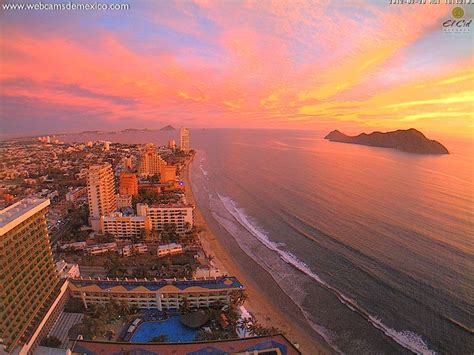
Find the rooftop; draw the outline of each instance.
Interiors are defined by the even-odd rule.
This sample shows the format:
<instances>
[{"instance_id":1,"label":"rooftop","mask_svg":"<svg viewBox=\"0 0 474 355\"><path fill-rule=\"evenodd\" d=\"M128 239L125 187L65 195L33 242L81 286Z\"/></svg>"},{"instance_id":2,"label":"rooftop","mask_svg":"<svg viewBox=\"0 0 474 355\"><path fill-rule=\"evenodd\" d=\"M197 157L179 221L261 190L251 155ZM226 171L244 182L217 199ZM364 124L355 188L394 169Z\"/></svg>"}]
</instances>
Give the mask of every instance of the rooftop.
<instances>
[{"instance_id":1,"label":"rooftop","mask_svg":"<svg viewBox=\"0 0 474 355\"><path fill-rule=\"evenodd\" d=\"M70 283L77 287L83 287L95 285L102 289L110 289L117 286L121 286L130 291L139 287L143 287L151 291L156 291L168 285L172 285L181 290L184 290L191 287L199 287L209 289L238 289L236 288L244 289L244 286L234 277L221 277L217 278L188 280L111 280L89 279L70 279Z\"/></svg>"},{"instance_id":2,"label":"rooftop","mask_svg":"<svg viewBox=\"0 0 474 355\"><path fill-rule=\"evenodd\" d=\"M36 213L47 207L50 203L49 199L26 198L0 211L0 235L4 234Z\"/></svg>"},{"instance_id":3,"label":"rooftop","mask_svg":"<svg viewBox=\"0 0 474 355\"><path fill-rule=\"evenodd\" d=\"M117 354L127 352L145 354L158 354L162 355L175 354L201 354L216 355L242 353L251 353L258 351L264 354L269 354L296 355L301 353L286 337L281 334L276 335L216 341L185 343L169 343L165 344L147 343L127 343L103 342L79 340L75 341L72 350L72 352L90 355L103 354Z\"/></svg>"}]
</instances>

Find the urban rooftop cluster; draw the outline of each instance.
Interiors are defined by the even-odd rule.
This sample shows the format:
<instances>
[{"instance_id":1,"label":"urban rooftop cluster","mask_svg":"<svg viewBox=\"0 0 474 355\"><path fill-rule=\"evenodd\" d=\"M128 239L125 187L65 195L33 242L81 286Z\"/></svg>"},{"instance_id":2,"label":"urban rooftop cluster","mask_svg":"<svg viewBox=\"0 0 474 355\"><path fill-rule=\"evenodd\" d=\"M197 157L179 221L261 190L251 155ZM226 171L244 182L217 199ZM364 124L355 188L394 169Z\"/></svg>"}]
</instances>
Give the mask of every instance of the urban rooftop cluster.
<instances>
[{"instance_id":1,"label":"urban rooftop cluster","mask_svg":"<svg viewBox=\"0 0 474 355\"><path fill-rule=\"evenodd\" d=\"M180 130L179 146L171 139L166 146L122 144L107 142L64 143L53 137L40 137L34 140L3 142L0 147L2 155L8 157L0 165L2 209L0 213L0 351L17 354L49 352L51 347L65 354L72 352L93 354L96 346L113 350L117 344L145 343L143 350L153 348L158 352L195 341L223 341L213 345L219 351L228 347L230 342L256 351L278 349L284 353L298 353L297 349L283 335L275 335L279 330L262 327L245 309L246 292L239 280L216 267L210 254L201 244L199 226L194 223L195 206L187 202L185 184L182 177L195 153L189 146L189 129ZM193 343L189 352L207 348L204 343Z\"/></svg>"}]
</instances>

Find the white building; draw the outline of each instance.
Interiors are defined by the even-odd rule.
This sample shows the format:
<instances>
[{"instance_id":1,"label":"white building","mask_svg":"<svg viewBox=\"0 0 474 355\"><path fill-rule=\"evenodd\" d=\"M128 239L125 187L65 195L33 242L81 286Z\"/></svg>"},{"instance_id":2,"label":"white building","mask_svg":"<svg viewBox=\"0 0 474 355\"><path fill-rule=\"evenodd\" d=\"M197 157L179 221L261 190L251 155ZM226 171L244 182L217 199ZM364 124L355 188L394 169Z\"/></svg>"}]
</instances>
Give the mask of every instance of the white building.
<instances>
[{"instance_id":1,"label":"white building","mask_svg":"<svg viewBox=\"0 0 474 355\"><path fill-rule=\"evenodd\" d=\"M173 243L169 243L171 244L160 245L157 250L157 256L159 257L163 257L165 256L179 254L183 252L183 249L181 244Z\"/></svg>"},{"instance_id":2,"label":"white building","mask_svg":"<svg viewBox=\"0 0 474 355\"><path fill-rule=\"evenodd\" d=\"M79 265L77 264L67 263L63 260L59 260L61 261L56 262L56 269L57 269L60 276L60 278L76 278L80 277L80 272Z\"/></svg>"},{"instance_id":3,"label":"white building","mask_svg":"<svg viewBox=\"0 0 474 355\"><path fill-rule=\"evenodd\" d=\"M77 242L65 243L60 246L59 249L64 250L68 249L75 250L83 250L87 247L87 243L84 241L82 242Z\"/></svg>"},{"instance_id":4,"label":"white building","mask_svg":"<svg viewBox=\"0 0 474 355\"><path fill-rule=\"evenodd\" d=\"M150 232L151 228L151 222L149 217L145 216L125 216L119 212L115 212L106 216L102 216L100 222L102 231L104 234L108 233L112 234L115 238L120 239L129 239L133 236L140 236L144 233L144 237Z\"/></svg>"},{"instance_id":5,"label":"white building","mask_svg":"<svg viewBox=\"0 0 474 355\"><path fill-rule=\"evenodd\" d=\"M151 228L159 232L163 231L165 224L175 224L177 233L183 233L194 226L194 206L181 204L177 205L163 205L149 206L146 204L137 204L137 215L149 217L151 222Z\"/></svg>"},{"instance_id":6,"label":"white building","mask_svg":"<svg viewBox=\"0 0 474 355\"><path fill-rule=\"evenodd\" d=\"M89 255L98 255L103 254L110 251L114 252L118 250L117 248L117 244L114 242L110 243L97 244L87 248L86 250Z\"/></svg>"},{"instance_id":7,"label":"white building","mask_svg":"<svg viewBox=\"0 0 474 355\"><path fill-rule=\"evenodd\" d=\"M87 185L90 219L91 226L96 231L100 231L100 220L101 216L105 216L116 210L117 206L115 188L114 175L110 164L105 164L103 165L94 165L89 168L87 178Z\"/></svg>"},{"instance_id":8,"label":"white building","mask_svg":"<svg viewBox=\"0 0 474 355\"><path fill-rule=\"evenodd\" d=\"M218 277L222 276L222 275L221 271L217 268L213 266L209 265L200 265L202 266L198 266L194 272L193 277L198 279L203 278L207 278Z\"/></svg>"},{"instance_id":9,"label":"white building","mask_svg":"<svg viewBox=\"0 0 474 355\"><path fill-rule=\"evenodd\" d=\"M140 243L136 244L128 245L122 248L122 254L125 258L126 257L136 254L142 254L148 252L148 246L144 244Z\"/></svg>"},{"instance_id":10,"label":"white building","mask_svg":"<svg viewBox=\"0 0 474 355\"><path fill-rule=\"evenodd\" d=\"M180 149L186 152L187 152L190 150L189 137L189 128L184 128L184 127L180 129Z\"/></svg>"},{"instance_id":11,"label":"white building","mask_svg":"<svg viewBox=\"0 0 474 355\"><path fill-rule=\"evenodd\" d=\"M125 302L132 306L142 308L164 310L178 310L183 298L187 299L191 308L207 308L216 302L222 302L225 304L229 304L232 292L244 290L244 286L234 277L223 277L213 279L197 280L118 280L69 279L69 284L72 297L82 300L83 304L87 308L92 304L104 304L109 303L111 299L120 302Z\"/></svg>"},{"instance_id":12,"label":"white building","mask_svg":"<svg viewBox=\"0 0 474 355\"><path fill-rule=\"evenodd\" d=\"M85 197L87 197L87 187L79 187L75 189L70 189L66 194L66 201L74 203L80 198Z\"/></svg>"}]
</instances>

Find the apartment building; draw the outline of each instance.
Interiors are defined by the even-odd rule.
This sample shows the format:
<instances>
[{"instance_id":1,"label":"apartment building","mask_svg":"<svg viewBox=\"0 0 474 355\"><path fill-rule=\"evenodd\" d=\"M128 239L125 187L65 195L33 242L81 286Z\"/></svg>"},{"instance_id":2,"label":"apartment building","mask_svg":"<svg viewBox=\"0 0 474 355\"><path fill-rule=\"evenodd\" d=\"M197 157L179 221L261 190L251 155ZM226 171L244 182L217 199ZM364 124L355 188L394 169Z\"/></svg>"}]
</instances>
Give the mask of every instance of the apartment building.
<instances>
[{"instance_id":1,"label":"apartment building","mask_svg":"<svg viewBox=\"0 0 474 355\"><path fill-rule=\"evenodd\" d=\"M104 234L107 233L113 234L115 238L120 239L129 239L133 236L148 236L151 230L152 226L150 217L146 216L125 216L119 212L115 212L106 216L102 216L100 221L101 225L101 229Z\"/></svg>"},{"instance_id":2,"label":"apartment building","mask_svg":"<svg viewBox=\"0 0 474 355\"><path fill-rule=\"evenodd\" d=\"M194 206L181 204L175 205L159 205L149 206L146 204L137 204L137 216L146 216L150 218L151 224L151 228L159 232L163 231L165 224L175 224L177 233L185 233L188 229L193 227L194 223Z\"/></svg>"},{"instance_id":3,"label":"apartment building","mask_svg":"<svg viewBox=\"0 0 474 355\"><path fill-rule=\"evenodd\" d=\"M100 231L100 220L101 216L106 216L110 213L115 211L117 207L115 188L114 176L112 168L110 164L105 164L103 165L96 165L92 166L88 169L87 180L88 198L90 217L90 221L92 228L96 231Z\"/></svg>"}]
</instances>

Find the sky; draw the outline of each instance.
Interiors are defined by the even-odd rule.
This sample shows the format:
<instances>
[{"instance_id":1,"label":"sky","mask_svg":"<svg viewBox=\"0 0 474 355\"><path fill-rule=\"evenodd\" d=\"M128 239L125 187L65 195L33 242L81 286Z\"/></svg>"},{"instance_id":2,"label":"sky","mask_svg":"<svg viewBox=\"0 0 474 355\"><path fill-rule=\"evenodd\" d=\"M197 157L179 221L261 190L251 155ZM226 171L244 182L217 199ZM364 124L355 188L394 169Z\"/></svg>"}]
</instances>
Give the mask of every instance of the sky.
<instances>
[{"instance_id":1,"label":"sky","mask_svg":"<svg viewBox=\"0 0 474 355\"><path fill-rule=\"evenodd\" d=\"M452 5L408 5L391 5L388 0L307 1L263 0L252 1L236 0L139 1L127 1L131 9L79 11L0 10L0 133L11 134L76 132L84 130L111 130L127 128L158 128L166 124L193 127L231 127L313 129L338 129L351 133L365 131L416 128L428 133L472 136L474 129L474 27L466 33L444 32L442 23L452 19ZM465 5L464 21L474 18L474 6Z\"/></svg>"}]
</instances>

